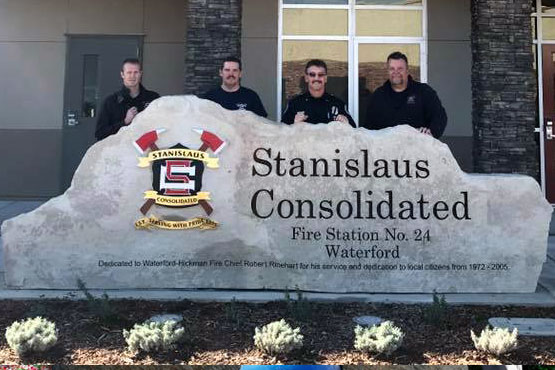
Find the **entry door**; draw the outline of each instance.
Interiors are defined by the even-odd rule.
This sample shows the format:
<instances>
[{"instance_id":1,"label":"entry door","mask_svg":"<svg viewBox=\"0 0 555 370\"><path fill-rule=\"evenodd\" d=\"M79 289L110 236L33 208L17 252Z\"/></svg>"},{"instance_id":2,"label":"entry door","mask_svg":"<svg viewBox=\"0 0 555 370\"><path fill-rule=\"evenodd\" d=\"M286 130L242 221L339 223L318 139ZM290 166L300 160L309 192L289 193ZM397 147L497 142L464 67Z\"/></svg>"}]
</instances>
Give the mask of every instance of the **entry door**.
<instances>
[{"instance_id":1,"label":"entry door","mask_svg":"<svg viewBox=\"0 0 555 370\"><path fill-rule=\"evenodd\" d=\"M543 135L544 147L545 175L545 184L546 198L550 203L555 204L555 140L553 136L555 121L555 45L543 45L543 98L544 120L544 126L541 135Z\"/></svg>"},{"instance_id":2,"label":"entry door","mask_svg":"<svg viewBox=\"0 0 555 370\"><path fill-rule=\"evenodd\" d=\"M88 148L96 142L95 136L96 120L104 98L115 91L121 88L120 70L122 61L126 58L137 58L141 56L142 36L112 36L69 36L68 40L64 100L63 142L62 169L62 193L69 187L75 171Z\"/></svg>"}]
</instances>

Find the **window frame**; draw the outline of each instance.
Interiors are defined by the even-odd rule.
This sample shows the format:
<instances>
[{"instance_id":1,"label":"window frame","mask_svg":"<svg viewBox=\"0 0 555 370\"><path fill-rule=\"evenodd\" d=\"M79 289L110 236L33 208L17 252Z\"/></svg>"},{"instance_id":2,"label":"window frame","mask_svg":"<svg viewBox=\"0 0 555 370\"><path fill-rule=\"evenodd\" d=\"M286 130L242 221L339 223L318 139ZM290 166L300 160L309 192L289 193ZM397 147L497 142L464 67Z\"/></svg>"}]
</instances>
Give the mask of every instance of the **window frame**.
<instances>
[{"instance_id":1,"label":"window frame","mask_svg":"<svg viewBox=\"0 0 555 370\"><path fill-rule=\"evenodd\" d=\"M348 4L284 4L284 0L278 0L279 4L278 19L277 71L277 97L276 101L278 122L280 121L283 110L282 102L283 54L283 41L299 40L308 41L348 41L348 91L349 99L347 103L349 109L358 125L359 104L358 89L358 50L360 44L420 44L420 80L426 83L428 79L428 31L427 0L422 0L422 5L357 5L355 0L348 0ZM420 10L422 18L422 37L387 36L356 36L356 10ZM348 11L348 34L344 36L314 35L283 35L283 17L284 9L339 9Z\"/></svg>"},{"instance_id":2,"label":"window frame","mask_svg":"<svg viewBox=\"0 0 555 370\"><path fill-rule=\"evenodd\" d=\"M555 44L555 39L543 39L543 18L555 18L555 13L542 13L542 0L536 0L536 12L533 12L530 16L531 20L535 19L536 23L535 38L533 38L533 44L536 49L536 69L538 92L538 121L536 126L534 132L539 134L540 142L540 176L542 192L545 197L546 195L546 170L545 147L545 139L543 134L544 130L544 114L543 101L544 97L543 88L543 45L550 44Z\"/></svg>"}]
</instances>

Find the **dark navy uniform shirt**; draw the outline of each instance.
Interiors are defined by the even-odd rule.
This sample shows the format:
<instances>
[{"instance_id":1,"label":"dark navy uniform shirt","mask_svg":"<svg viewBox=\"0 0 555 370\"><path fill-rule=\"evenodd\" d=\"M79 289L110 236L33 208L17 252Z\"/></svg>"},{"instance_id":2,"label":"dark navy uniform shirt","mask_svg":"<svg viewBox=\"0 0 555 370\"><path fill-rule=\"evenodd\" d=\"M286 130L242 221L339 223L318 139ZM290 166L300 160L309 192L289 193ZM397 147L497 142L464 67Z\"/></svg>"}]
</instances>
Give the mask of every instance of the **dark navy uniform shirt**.
<instances>
[{"instance_id":1,"label":"dark navy uniform shirt","mask_svg":"<svg viewBox=\"0 0 555 370\"><path fill-rule=\"evenodd\" d=\"M297 96L290 100L282 116L282 122L289 124L293 124L295 115L299 112L304 112L304 114L308 116L306 122L314 124L323 123L328 123L336 120L337 115L341 114L347 117L351 126L356 127L356 125L353 119L348 112L345 103L338 98L330 94L326 93L321 97L319 98L312 97L309 92Z\"/></svg>"},{"instance_id":2,"label":"dark navy uniform shirt","mask_svg":"<svg viewBox=\"0 0 555 370\"><path fill-rule=\"evenodd\" d=\"M415 81L409 76L407 88L401 92L394 91L389 81L386 81L381 87L377 88L371 96L368 108L366 120L360 126L370 129L378 130L383 128L406 124L416 128L423 127L429 128L435 138L439 138L444 132L447 122L447 115L436 93L429 85Z\"/></svg>"},{"instance_id":3,"label":"dark navy uniform shirt","mask_svg":"<svg viewBox=\"0 0 555 370\"><path fill-rule=\"evenodd\" d=\"M199 97L213 101L219 104L223 107L230 110L247 110L263 117L267 117L267 113L257 93L250 89L241 86L236 92L227 92L220 87L216 88Z\"/></svg>"},{"instance_id":4,"label":"dark navy uniform shirt","mask_svg":"<svg viewBox=\"0 0 555 370\"><path fill-rule=\"evenodd\" d=\"M122 89L108 96L104 101L99 115L97 121L95 136L97 140L101 140L118 132L120 128L125 125L124 120L128 110L133 107L137 108L137 112L141 112L154 100L161 96L156 92L145 89L141 84L139 95L133 98L130 95L129 89L123 86Z\"/></svg>"}]
</instances>

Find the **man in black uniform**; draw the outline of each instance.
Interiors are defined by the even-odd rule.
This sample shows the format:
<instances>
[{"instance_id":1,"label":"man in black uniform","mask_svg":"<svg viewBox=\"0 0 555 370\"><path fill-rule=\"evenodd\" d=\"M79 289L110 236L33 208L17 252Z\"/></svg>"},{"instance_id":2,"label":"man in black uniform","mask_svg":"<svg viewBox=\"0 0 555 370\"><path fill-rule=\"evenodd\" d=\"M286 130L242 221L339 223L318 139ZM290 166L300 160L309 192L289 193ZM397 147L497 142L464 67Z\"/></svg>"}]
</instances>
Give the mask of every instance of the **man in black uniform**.
<instances>
[{"instance_id":1,"label":"man in black uniform","mask_svg":"<svg viewBox=\"0 0 555 370\"><path fill-rule=\"evenodd\" d=\"M219 74L222 80L221 86L209 91L200 97L216 102L223 107L230 110L247 110L263 117L267 117L267 113L257 93L250 89L240 86L240 80L242 73L242 67L240 59L233 57L227 57L224 61L220 69Z\"/></svg>"},{"instance_id":2,"label":"man in black uniform","mask_svg":"<svg viewBox=\"0 0 555 370\"><path fill-rule=\"evenodd\" d=\"M146 89L141 85L142 70L140 61L135 58L128 58L123 61L120 74L123 81L123 85L121 89L107 97L104 101L97 123L95 135L98 141L118 132L121 127L131 124L136 115L147 107L151 102L159 97L158 93Z\"/></svg>"},{"instance_id":3,"label":"man in black uniform","mask_svg":"<svg viewBox=\"0 0 555 370\"><path fill-rule=\"evenodd\" d=\"M371 97L366 120L361 127L375 130L405 124L412 126L421 132L439 138L443 133L447 123L447 115L435 91L427 84L414 81L409 74L407 57L403 53L395 52L388 56L387 63L389 79L380 87L375 90Z\"/></svg>"},{"instance_id":4,"label":"man in black uniform","mask_svg":"<svg viewBox=\"0 0 555 370\"><path fill-rule=\"evenodd\" d=\"M324 61L316 59L312 59L306 64L305 71L305 82L307 83L308 91L295 97L289 101L286 109L282 116L282 122L289 124L305 122L314 124L321 123L328 123L333 121L337 121L349 124L354 127L357 126L347 110L345 103L336 97L325 92L325 86L327 82L327 67Z\"/></svg>"}]
</instances>

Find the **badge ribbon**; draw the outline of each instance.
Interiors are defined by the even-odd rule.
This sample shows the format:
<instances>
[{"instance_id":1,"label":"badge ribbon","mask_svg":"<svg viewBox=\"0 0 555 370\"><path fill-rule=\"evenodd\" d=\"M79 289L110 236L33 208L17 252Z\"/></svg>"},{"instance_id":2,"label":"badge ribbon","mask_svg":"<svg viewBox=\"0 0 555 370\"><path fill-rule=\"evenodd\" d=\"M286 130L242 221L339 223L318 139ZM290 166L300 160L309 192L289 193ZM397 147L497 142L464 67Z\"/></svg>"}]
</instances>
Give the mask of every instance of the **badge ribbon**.
<instances>
[{"instance_id":1,"label":"badge ribbon","mask_svg":"<svg viewBox=\"0 0 555 370\"><path fill-rule=\"evenodd\" d=\"M135 229L143 229L156 228L170 230L184 230L189 229L198 228L202 230L208 230L217 229L218 223L214 221L207 218L201 217L196 217L192 219L183 221L171 221L159 219L154 216L143 218L135 222Z\"/></svg>"},{"instance_id":2,"label":"badge ribbon","mask_svg":"<svg viewBox=\"0 0 555 370\"><path fill-rule=\"evenodd\" d=\"M219 168L219 158L212 158L205 152L196 150L186 149L168 149L164 150L159 150L150 152L147 157L139 157L139 167L148 167L152 161L163 159L184 159L197 160L205 162L207 167L212 169Z\"/></svg>"},{"instance_id":3,"label":"badge ribbon","mask_svg":"<svg viewBox=\"0 0 555 370\"><path fill-rule=\"evenodd\" d=\"M199 192L194 196L169 196L159 195L156 191L153 190L144 192L144 199L154 199L156 204L172 207L179 207L191 205L195 205L199 203L199 201L206 200L210 200L210 192Z\"/></svg>"}]
</instances>

